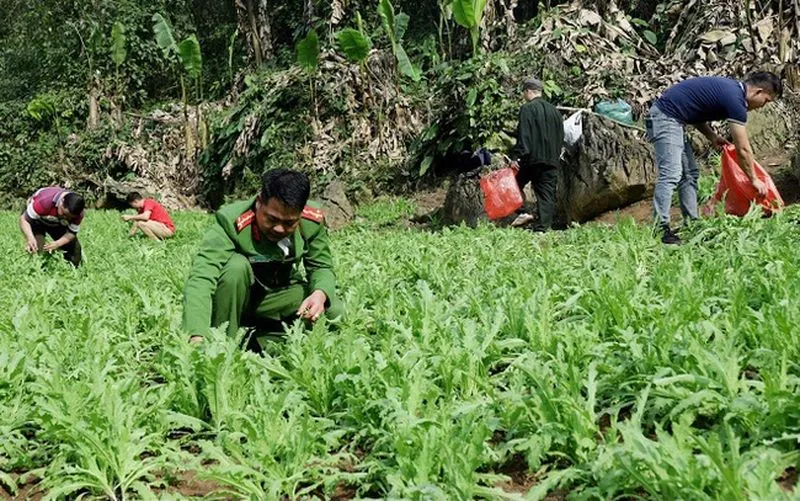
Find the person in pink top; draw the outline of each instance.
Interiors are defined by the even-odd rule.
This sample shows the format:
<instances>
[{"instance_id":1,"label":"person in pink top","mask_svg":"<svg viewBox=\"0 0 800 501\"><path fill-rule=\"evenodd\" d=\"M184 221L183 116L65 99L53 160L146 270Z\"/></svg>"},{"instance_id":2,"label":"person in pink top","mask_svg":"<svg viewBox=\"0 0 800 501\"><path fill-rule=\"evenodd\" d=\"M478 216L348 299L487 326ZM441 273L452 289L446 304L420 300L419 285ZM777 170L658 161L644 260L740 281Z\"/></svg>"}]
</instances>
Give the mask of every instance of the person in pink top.
<instances>
[{"instance_id":1,"label":"person in pink top","mask_svg":"<svg viewBox=\"0 0 800 501\"><path fill-rule=\"evenodd\" d=\"M62 251L66 260L70 261L76 268L81 262L81 248L77 236L84 214L85 201L81 196L60 187L55 186L38 189L29 199L26 208L21 215L19 220L20 228L26 240L25 249L28 253ZM50 236L54 241L44 244L46 235Z\"/></svg>"},{"instance_id":2,"label":"person in pink top","mask_svg":"<svg viewBox=\"0 0 800 501\"><path fill-rule=\"evenodd\" d=\"M131 192L127 197L127 201L131 207L137 210L137 215L122 215L123 221L134 221L129 235L134 236L139 229L150 238L156 240L162 240L173 236L175 231L175 226L165 208L155 200L150 198L143 198L141 194L137 192Z\"/></svg>"}]
</instances>

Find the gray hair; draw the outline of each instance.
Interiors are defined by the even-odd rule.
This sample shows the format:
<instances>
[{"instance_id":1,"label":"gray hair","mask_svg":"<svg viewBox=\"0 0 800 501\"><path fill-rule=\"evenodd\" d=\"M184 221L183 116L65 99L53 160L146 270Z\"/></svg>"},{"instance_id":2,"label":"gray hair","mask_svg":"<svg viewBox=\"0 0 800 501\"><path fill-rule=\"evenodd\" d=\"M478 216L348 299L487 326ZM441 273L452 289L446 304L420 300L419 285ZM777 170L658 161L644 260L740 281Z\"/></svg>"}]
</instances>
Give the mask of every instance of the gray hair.
<instances>
[{"instance_id":1,"label":"gray hair","mask_svg":"<svg viewBox=\"0 0 800 501\"><path fill-rule=\"evenodd\" d=\"M523 83L523 91L527 90L540 91L543 89L543 85L542 81L536 78L526 78Z\"/></svg>"}]
</instances>

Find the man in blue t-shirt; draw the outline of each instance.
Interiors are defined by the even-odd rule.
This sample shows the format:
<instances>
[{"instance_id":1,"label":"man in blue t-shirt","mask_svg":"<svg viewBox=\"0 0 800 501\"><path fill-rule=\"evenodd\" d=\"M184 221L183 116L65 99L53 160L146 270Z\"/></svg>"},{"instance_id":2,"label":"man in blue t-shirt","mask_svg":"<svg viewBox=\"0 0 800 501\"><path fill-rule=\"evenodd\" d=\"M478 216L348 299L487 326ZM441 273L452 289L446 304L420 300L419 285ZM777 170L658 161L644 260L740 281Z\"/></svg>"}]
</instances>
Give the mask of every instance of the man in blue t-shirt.
<instances>
[{"instance_id":1,"label":"man in blue t-shirt","mask_svg":"<svg viewBox=\"0 0 800 501\"><path fill-rule=\"evenodd\" d=\"M669 244L679 244L681 239L670 229L670 211L673 193L677 186L683 217L690 219L697 219L697 189L699 172L690 143L685 133L685 125L692 125L705 135L715 147L721 148L729 142L713 131L708 122L724 120L728 122L740 165L761 197L766 194L766 186L753 173L753 153L746 130L747 112L761 108L782 95L783 87L779 76L769 72L758 72L750 75L743 82L732 79L719 77L700 77L688 79L667 89L651 108L646 120L648 140L654 145L658 175L654 196L654 210L656 221L662 234L662 242Z\"/></svg>"}]
</instances>

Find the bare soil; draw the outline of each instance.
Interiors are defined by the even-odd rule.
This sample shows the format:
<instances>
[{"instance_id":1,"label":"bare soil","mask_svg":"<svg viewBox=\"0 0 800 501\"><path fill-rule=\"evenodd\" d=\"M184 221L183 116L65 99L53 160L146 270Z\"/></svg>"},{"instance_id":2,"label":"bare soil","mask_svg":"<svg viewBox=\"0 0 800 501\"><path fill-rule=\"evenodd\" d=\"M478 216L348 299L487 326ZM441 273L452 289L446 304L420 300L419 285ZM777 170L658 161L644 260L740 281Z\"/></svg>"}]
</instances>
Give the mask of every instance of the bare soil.
<instances>
[{"instance_id":1,"label":"bare soil","mask_svg":"<svg viewBox=\"0 0 800 501\"><path fill-rule=\"evenodd\" d=\"M17 493L14 495L10 492L0 483L0 500L5 501L9 500L20 501L24 500L31 501L38 501L44 498L45 494L40 488L40 483L41 479L33 477L28 479L25 483L20 484L20 478L23 476L19 474L11 474L12 479L18 483L17 488Z\"/></svg>"},{"instance_id":2,"label":"bare soil","mask_svg":"<svg viewBox=\"0 0 800 501\"><path fill-rule=\"evenodd\" d=\"M791 467L784 471L784 472L777 480L782 490L786 492L794 492L798 481L798 471L793 467Z\"/></svg>"},{"instance_id":3,"label":"bare soil","mask_svg":"<svg viewBox=\"0 0 800 501\"><path fill-rule=\"evenodd\" d=\"M222 485L214 481L199 479L195 471L186 471L179 474L177 484L168 486L167 491L173 493L178 493L187 497L202 497L225 489Z\"/></svg>"},{"instance_id":4,"label":"bare soil","mask_svg":"<svg viewBox=\"0 0 800 501\"><path fill-rule=\"evenodd\" d=\"M527 462L522 454L516 454L496 471L509 477L509 480L499 482L495 485L507 492L512 493L526 494L536 483L535 475L529 471Z\"/></svg>"}]
</instances>

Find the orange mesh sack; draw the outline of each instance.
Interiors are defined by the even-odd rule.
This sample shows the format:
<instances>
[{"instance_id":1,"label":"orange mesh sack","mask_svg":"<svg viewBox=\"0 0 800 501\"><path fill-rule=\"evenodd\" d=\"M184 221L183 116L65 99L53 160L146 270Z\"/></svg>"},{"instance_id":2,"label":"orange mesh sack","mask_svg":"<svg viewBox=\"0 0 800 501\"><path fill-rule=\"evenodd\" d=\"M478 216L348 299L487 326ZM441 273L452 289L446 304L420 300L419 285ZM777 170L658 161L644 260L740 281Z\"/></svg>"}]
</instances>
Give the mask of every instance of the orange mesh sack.
<instances>
[{"instance_id":1,"label":"orange mesh sack","mask_svg":"<svg viewBox=\"0 0 800 501\"><path fill-rule=\"evenodd\" d=\"M480 180L481 189L484 195L484 208L486 213L491 220L501 219L512 214L523 205L523 197L516 180L516 169L510 167L506 167L492 172L484 176Z\"/></svg>"},{"instance_id":2,"label":"orange mesh sack","mask_svg":"<svg viewBox=\"0 0 800 501\"><path fill-rule=\"evenodd\" d=\"M720 182L712 199L713 204L725 199L725 213L744 217L753 202L762 207L765 216L769 216L783 208L784 203L770 175L755 161L753 166L754 174L767 186L767 193L765 197L758 197L755 189L746 175L738 164L736 150L733 145L728 145L723 149L722 158L722 169Z\"/></svg>"}]
</instances>

